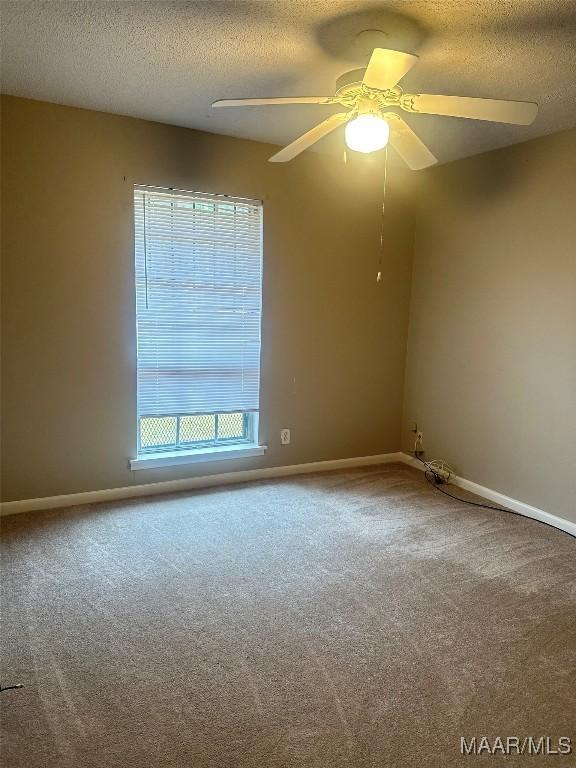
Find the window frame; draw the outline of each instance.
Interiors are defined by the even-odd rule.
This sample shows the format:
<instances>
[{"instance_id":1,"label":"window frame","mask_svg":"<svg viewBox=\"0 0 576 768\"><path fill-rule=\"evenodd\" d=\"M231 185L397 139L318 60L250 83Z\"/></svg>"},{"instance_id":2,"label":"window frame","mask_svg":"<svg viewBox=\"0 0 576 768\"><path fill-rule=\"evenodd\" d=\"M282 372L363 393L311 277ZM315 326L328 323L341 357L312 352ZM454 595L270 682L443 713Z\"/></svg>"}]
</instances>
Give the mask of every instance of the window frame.
<instances>
[{"instance_id":1,"label":"window frame","mask_svg":"<svg viewBox=\"0 0 576 768\"><path fill-rule=\"evenodd\" d=\"M136 458L129 460L129 465L132 470L192 463L263 455L267 449L267 445L259 445L259 426L260 416L259 409L254 411L234 411L234 413L242 413L244 422L244 432L241 438L218 438L218 417L225 412L166 414L169 418L177 418L177 438L175 443L142 447L141 442L141 420L147 418L164 418L156 414L140 415L137 408L136 419ZM162 187L155 185L134 184L132 188L132 207L134 240L132 251L135 257L137 247L135 221L135 193L139 190L194 197L203 197L233 204L256 204L261 208L260 227L260 338L262 325L263 257L263 230L264 206L262 200L169 187ZM210 415L215 417L215 440L180 442L178 428L182 417ZM260 343L260 351L259 366L261 391L261 360L262 352ZM137 290L137 282L134 278L134 290ZM136 343L136 358L138 354L138 343ZM136 306L135 320L138 316Z\"/></svg>"}]
</instances>

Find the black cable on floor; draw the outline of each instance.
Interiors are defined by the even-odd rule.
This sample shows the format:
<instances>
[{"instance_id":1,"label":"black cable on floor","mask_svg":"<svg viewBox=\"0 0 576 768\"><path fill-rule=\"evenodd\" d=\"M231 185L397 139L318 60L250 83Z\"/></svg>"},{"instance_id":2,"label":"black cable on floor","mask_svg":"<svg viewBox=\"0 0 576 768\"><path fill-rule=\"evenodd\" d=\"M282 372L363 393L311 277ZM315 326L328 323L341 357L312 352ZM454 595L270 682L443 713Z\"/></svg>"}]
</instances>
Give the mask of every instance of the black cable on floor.
<instances>
[{"instance_id":1,"label":"black cable on floor","mask_svg":"<svg viewBox=\"0 0 576 768\"><path fill-rule=\"evenodd\" d=\"M432 486L445 495L457 501L481 508L491 509L497 511L508 512L514 514L518 514L516 512L497 506L470 501L452 494L440 487L443 481L439 476L434 474L433 470L430 469L427 463L418 456L419 455L414 454L417 459L426 467L425 474L426 479Z\"/></svg>"},{"instance_id":2,"label":"black cable on floor","mask_svg":"<svg viewBox=\"0 0 576 768\"><path fill-rule=\"evenodd\" d=\"M452 494L440 487L443 481L432 479L433 477L439 478L428 467L427 463L418 456L414 456L427 467L424 473L427 480L433 487L445 495L453 499L463 503L482 508L490 509L504 512L521 517L526 517L519 512L501 507L470 501ZM575 535L563 529L557 528L546 522L535 518L529 518L536 522L545 525L549 528L551 527L576 539ZM432 478L428 476L432 474Z\"/></svg>"},{"instance_id":3,"label":"black cable on floor","mask_svg":"<svg viewBox=\"0 0 576 768\"><path fill-rule=\"evenodd\" d=\"M7 690L23 688L23 684L13 684L15 685L5 686L4 687L0 685L0 692L6 691Z\"/></svg>"},{"instance_id":4,"label":"black cable on floor","mask_svg":"<svg viewBox=\"0 0 576 768\"><path fill-rule=\"evenodd\" d=\"M467 500L452 494L443 489L438 482L430 477L429 475L435 476L428 470L425 471L425 476L427 480L432 486L445 495L457 501L478 507L495 510L495 511L510 512L514 514L519 514L511 510L487 504L480 503Z\"/></svg>"}]
</instances>

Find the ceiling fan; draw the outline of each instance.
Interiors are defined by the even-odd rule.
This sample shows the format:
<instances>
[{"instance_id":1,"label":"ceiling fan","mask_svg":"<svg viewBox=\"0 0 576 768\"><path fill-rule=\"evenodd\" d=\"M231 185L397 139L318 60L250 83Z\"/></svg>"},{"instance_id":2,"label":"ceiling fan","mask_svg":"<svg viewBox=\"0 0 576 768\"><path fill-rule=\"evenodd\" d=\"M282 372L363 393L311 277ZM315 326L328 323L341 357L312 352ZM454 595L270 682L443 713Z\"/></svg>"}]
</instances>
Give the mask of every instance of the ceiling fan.
<instances>
[{"instance_id":1,"label":"ceiling fan","mask_svg":"<svg viewBox=\"0 0 576 768\"><path fill-rule=\"evenodd\" d=\"M270 162L287 162L341 125L346 124L346 143L351 149L367 153L383 148L389 142L412 170L422 169L437 162L435 157L397 112L387 111L391 107L415 114L429 114L525 125L531 124L537 115L538 105L532 102L513 101L438 95L405 93L398 83L418 61L418 56L389 49L375 48L372 53L367 68L354 70L343 75L337 81L335 95L326 97L296 97L225 99L214 102L212 106L217 108L224 107L294 104L341 105L349 109L330 116L271 157Z\"/></svg>"}]
</instances>

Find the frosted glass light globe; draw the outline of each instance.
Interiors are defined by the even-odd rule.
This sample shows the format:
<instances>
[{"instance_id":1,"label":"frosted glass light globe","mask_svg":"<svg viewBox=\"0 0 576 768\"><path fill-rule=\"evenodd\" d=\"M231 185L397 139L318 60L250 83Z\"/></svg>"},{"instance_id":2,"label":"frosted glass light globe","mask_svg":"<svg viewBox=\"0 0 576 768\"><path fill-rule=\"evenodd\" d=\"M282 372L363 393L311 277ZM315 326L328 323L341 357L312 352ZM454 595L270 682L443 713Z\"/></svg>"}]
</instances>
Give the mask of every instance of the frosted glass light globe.
<instances>
[{"instance_id":1,"label":"frosted glass light globe","mask_svg":"<svg viewBox=\"0 0 576 768\"><path fill-rule=\"evenodd\" d=\"M350 149L364 153L368 153L379 150L385 147L389 139L389 126L387 122L379 116L372 114L364 114L355 118L346 125L345 132L345 140L347 145Z\"/></svg>"}]
</instances>

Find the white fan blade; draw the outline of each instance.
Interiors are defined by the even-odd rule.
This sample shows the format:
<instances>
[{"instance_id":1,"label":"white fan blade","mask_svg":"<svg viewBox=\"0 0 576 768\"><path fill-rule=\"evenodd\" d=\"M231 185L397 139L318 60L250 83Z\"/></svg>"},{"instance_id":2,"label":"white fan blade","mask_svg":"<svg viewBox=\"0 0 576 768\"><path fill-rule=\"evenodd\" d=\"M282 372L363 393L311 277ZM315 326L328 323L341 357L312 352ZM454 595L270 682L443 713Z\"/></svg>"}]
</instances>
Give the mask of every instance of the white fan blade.
<instances>
[{"instance_id":1,"label":"white fan blade","mask_svg":"<svg viewBox=\"0 0 576 768\"><path fill-rule=\"evenodd\" d=\"M375 48L372 54L363 78L363 84L371 88L383 90L388 90L394 87L418 61L417 56L389 49Z\"/></svg>"},{"instance_id":2,"label":"white fan blade","mask_svg":"<svg viewBox=\"0 0 576 768\"><path fill-rule=\"evenodd\" d=\"M317 125L281 150L273 156L269 158L270 162L285 162L290 160L302 152L323 137L350 119L351 113L336 113Z\"/></svg>"},{"instance_id":3,"label":"white fan blade","mask_svg":"<svg viewBox=\"0 0 576 768\"><path fill-rule=\"evenodd\" d=\"M538 111L538 104L530 102L515 101L423 94L412 96L412 104L415 110L423 113L514 124L529 125L534 121Z\"/></svg>"},{"instance_id":4,"label":"white fan blade","mask_svg":"<svg viewBox=\"0 0 576 768\"><path fill-rule=\"evenodd\" d=\"M216 101L211 106L215 108L225 107L246 106L278 105L287 104L327 104L334 103L332 97L279 97L275 98L253 98L231 99L224 99Z\"/></svg>"},{"instance_id":5,"label":"white fan blade","mask_svg":"<svg viewBox=\"0 0 576 768\"><path fill-rule=\"evenodd\" d=\"M390 142L394 148L406 163L413 170L418 170L437 163L437 159L403 119L394 114L393 119L389 120L390 128ZM388 114L387 119L393 117Z\"/></svg>"}]
</instances>

